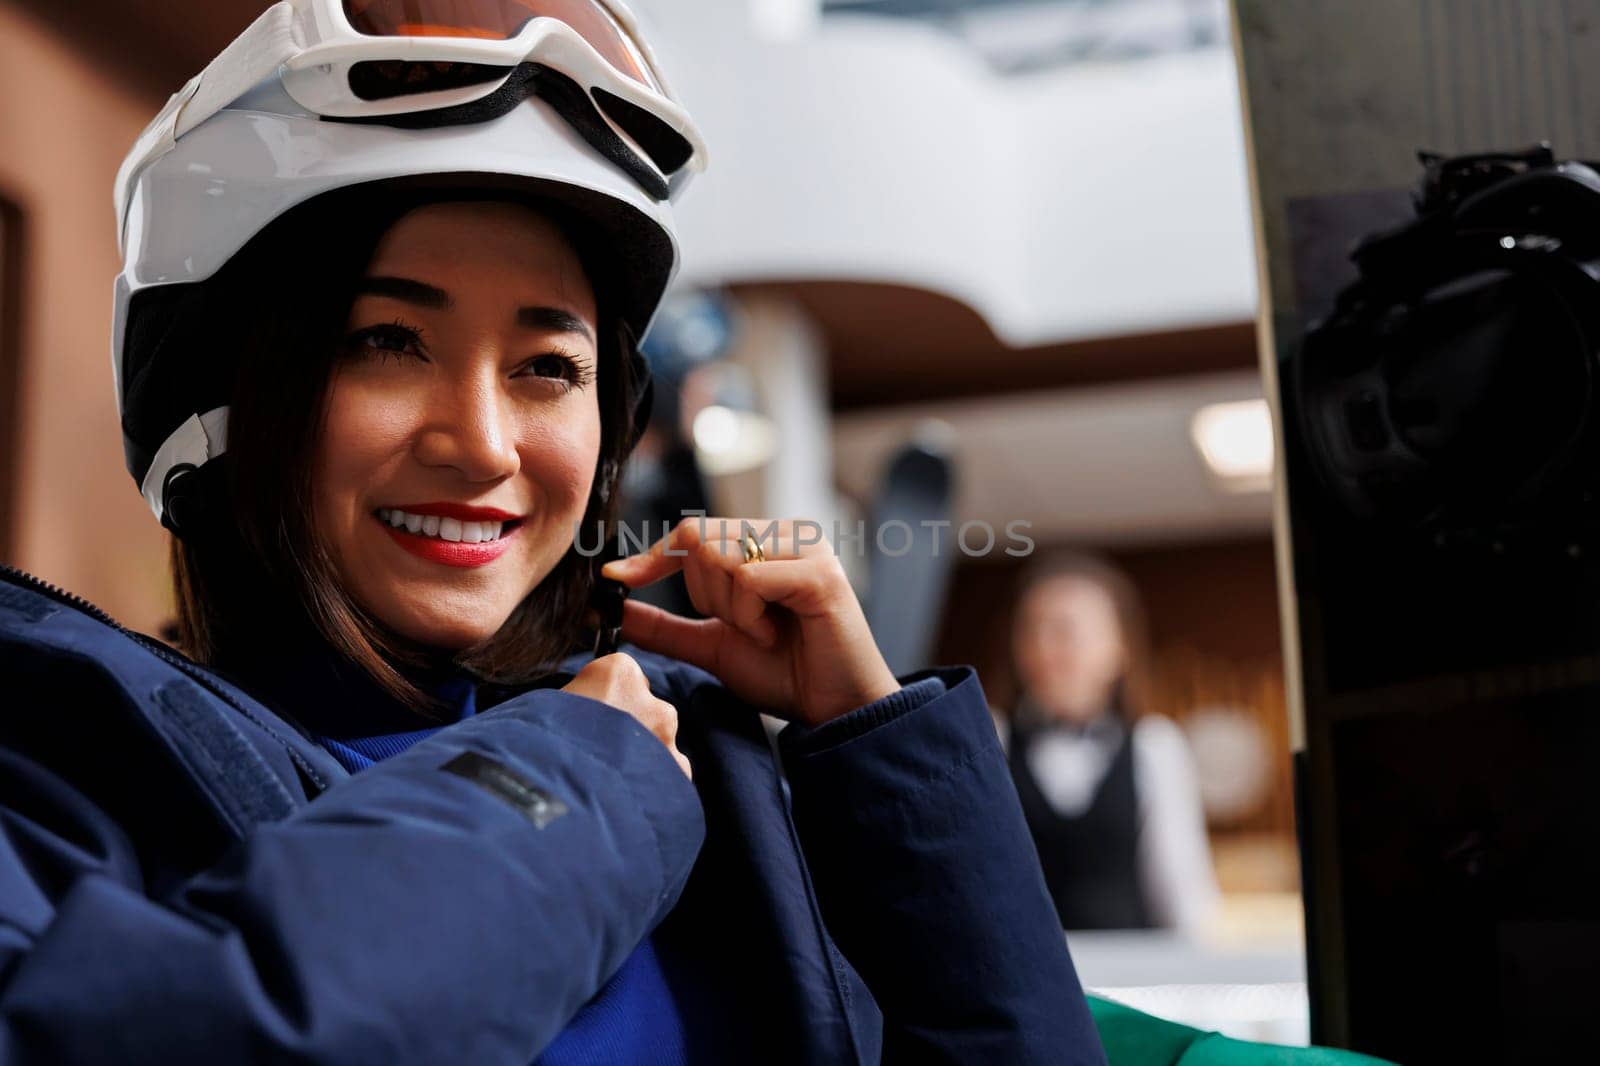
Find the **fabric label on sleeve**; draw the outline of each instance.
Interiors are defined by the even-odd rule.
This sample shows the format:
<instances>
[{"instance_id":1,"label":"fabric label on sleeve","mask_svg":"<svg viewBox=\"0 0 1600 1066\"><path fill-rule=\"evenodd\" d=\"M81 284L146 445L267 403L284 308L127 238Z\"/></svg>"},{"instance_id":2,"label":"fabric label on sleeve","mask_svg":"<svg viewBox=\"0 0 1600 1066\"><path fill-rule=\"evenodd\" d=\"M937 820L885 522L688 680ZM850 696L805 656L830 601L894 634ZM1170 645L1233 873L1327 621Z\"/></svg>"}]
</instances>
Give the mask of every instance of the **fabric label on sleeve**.
<instances>
[{"instance_id":1,"label":"fabric label on sleeve","mask_svg":"<svg viewBox=\"0 0 1600 1066\"><path fill-rule=\"evenodd\" d=\"M476 752L467 751L456 756L440 768L458 775L479 785L512 805L532 821L536 827L542 828L568 811L566 804L536 787L502 764Z\"/></svg>"}]
</instances>

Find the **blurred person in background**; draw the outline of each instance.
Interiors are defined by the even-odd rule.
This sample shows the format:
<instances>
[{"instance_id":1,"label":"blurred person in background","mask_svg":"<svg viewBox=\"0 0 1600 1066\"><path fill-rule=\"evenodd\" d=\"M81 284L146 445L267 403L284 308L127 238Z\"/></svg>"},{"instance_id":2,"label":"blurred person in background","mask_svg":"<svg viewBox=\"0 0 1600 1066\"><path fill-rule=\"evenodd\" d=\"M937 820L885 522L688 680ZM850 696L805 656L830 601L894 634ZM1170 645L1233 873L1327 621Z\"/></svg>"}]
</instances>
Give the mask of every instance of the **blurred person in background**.
<instances>
[{"instance_id":1,"label":"blurred person in background","mask_svg":"<svg viewBox=\"0 0 1600 1066\"><path fill-rule=\"evenodd\" d=\"M1144 707L1146 644L1143 608L1130 578L1108 562L1092 555L1070 552L1043 556L1022 573L1012 623L1012 654L1021 693L1009 716L997 718L1016 787L1064 929L1200 928L1213 915L1219 899L1193 760L1179 726Z\"/></svg>"}]
</instances>

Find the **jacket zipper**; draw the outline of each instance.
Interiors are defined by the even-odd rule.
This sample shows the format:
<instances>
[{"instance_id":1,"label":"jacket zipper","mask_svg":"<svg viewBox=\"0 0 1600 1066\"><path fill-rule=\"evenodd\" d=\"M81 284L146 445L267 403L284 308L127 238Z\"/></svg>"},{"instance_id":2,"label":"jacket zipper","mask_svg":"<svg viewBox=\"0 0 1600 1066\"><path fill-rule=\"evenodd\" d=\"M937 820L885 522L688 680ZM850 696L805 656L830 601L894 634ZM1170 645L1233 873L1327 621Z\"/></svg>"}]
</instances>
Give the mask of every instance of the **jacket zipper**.
<instances>
[{"instance_id":1,"label":"jacket zipper","mask_svg":"<svg viewBox=\"0 0 1600 1066\"><path fill-rule=\"evenodd\" d=\"M86 614L126 635L134 635L106 612L87 600L9 564L0 564L0 575L13 583L29 588Z\"/></svg>"},{"instance_id":2,"label":"jacket zipper","mask_svg":"<svg viewBox=\"0 0 1600 1066\"><path fill-rule=\"evenodd\" d=\"M329 787L328 783L292 746L279 737L275 731L225 690L202 668L160 641L124 626L108 613L84 598L9 564L0 563L0 576L13 584L28 588L85 614L133 640L198 683L234 708L283 746L291 759L308 780L324 791Z\"/></svg>"}]
</instances>

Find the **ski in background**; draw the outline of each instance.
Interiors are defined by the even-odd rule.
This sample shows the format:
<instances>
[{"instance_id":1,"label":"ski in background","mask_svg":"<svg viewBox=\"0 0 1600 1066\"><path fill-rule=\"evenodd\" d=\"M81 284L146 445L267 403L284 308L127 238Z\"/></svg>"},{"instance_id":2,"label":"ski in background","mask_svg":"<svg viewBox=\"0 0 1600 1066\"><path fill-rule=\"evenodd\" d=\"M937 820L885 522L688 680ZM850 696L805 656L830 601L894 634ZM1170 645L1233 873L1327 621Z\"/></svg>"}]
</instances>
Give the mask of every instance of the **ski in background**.
<instances>
[{"instance_id":1,"label":"ski in background","mask_svg":"<svg viewBox=\"0 0 1600 1066\"><path fill-rule=\"evenodd\" d=\"M924 433L897 452L887 465L879 492L871 504L867 532L870 567L865 612L871 630L891 670L897 675L930 666L957 547L957 530L951 522L952 466L947 449L935 433Z\"/></svg>"}]
</instances>

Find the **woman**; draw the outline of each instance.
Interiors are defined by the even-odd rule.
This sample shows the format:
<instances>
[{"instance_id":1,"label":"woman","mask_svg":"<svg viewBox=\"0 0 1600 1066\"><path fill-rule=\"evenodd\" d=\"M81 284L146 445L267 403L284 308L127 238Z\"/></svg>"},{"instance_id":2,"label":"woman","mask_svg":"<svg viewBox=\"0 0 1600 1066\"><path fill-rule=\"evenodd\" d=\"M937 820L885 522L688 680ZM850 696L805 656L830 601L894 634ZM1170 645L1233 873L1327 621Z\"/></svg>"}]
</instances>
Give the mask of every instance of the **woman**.
<instances>
[{"instance_id":1,"label":"woman","mask_svg":"<svg viewBox=\"0 0 1600 1066\"><path fill-rule=\"evenodd\" d=\"M634 588L681 571L704 620L627 603L619 654L580 652L594 576L581 536L613 514L618 473L648 409L648 372L634 349L676 264L669 206L699 162L698 139L623 14L573 0L555 18L503 3L286 1L271 8L158 116L118 178L126 264L117 286L116 375L129 467L154 513L170 530L183 655L24 573L0 581L0 643L12 697L0 722L0 1058L8 1063L1103 1062L971 668L890 675L832 552L779 531L758 545L733 521L683 522L647 552L608 563L604 574ZM757 710L792 719L773 752Z\"/></svg>"},{"instance_id":2,"label":"woman","mask_svg":"<svg viewBox=\"0 0 1600 1066\"><path fill-rule=\"evenodd\" d=\"M1142 712L1143 613L1132 582L1109 562L1069 552L1039 559L1023 574L1012 629L1013 656L1023 691L1004 732L1011 769L1062 925L1069 929L1169 927L1192 931L1205 925L1219 901L1193 765L1183 735L1168 718Z\"/></svg>"}]
</instances>

